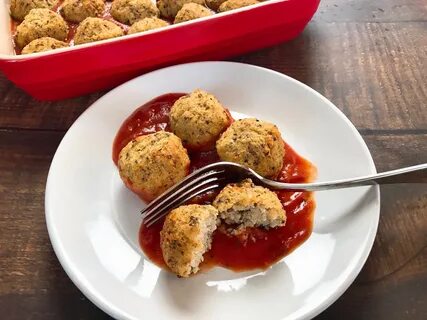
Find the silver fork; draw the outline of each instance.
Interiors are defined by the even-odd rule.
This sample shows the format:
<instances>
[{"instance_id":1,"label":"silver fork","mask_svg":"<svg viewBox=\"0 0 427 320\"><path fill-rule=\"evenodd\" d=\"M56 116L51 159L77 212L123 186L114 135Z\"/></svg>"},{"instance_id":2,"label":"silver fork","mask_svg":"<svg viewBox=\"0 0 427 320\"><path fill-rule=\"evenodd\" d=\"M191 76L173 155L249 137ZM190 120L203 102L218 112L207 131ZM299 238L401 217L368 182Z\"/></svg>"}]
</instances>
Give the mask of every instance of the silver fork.
<instances>
[{"instance_id":1,"label":"silver fork","mask_svg":"<svg viewBox=\"0 0 427 320\"><path fill-rule=\"evenodd\" d=\"M317 191L381 184L419 182L427 182L427 163L380 173L371 175L325 182L305 183L283 183L267 179L258 174L253 170L232 162L218 162L207 166L195 171L180 182L166 191L154 200L141 212L144 224L150 226L167 214L171 210L175 208L197 196L213 190L223 188L226 184L231 183L238 182L249 177L256 184L275 190L306 191Z\"/></svg>"}]
</instances>

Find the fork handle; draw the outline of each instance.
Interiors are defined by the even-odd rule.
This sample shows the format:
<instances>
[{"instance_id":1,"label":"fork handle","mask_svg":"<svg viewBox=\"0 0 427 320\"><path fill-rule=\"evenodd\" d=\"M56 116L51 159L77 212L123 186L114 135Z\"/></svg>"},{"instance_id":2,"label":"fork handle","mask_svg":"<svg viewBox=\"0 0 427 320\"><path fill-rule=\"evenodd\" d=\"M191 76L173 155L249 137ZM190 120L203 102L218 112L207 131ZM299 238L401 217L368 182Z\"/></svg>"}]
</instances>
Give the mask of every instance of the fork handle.
<instances>
[{"instance_id":1,"label":"fork handle","mask_svg":"<svg viewBox=\"0 0 427 320\"><path fill-rule=\"evenodd\" d=\"M282 183L266 179L263 179L263 183L273 189L280 190L284 189L310 191L318 191L354 187L371 185L384 184L411 183L427 183L427 163L417 165L371 175L359 177L325 182L307 183Z\"/></svg>"}]
</instances>

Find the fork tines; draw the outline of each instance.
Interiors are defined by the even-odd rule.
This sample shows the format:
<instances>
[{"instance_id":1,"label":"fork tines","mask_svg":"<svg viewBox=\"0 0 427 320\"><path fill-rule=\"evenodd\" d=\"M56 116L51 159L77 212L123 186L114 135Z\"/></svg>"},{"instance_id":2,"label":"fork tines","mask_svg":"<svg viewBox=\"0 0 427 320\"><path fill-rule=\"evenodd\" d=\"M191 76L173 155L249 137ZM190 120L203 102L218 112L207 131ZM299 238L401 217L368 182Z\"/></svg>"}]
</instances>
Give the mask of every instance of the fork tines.
<instances>
[{"instance_id":1,"label":"fork tines","mask_svg":"<svg viewBox=\"0 0 427 320\"><path fill-rule=\"evenodd\" d=\"M207 192L213 190L223 187L226 183L227 178L225 174L225 171L220 163L216 164L215 163L204 167L192 173L179 183L169 189L154 200L143 210L141 212L144 224L150 226L159 220L171 210L175 208L197 196Z\"/></svg>"}]
</instances>

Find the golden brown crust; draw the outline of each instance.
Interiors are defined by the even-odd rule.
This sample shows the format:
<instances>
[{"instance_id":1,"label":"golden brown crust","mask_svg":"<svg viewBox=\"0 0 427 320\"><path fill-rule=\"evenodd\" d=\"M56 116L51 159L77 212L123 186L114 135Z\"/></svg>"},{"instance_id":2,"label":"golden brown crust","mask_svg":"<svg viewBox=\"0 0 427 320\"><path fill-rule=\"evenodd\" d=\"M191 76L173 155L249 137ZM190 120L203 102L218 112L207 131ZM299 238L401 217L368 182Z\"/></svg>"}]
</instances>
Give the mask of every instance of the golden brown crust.
<instances>
[{"instance_id":1,"label":"golden brown crust","mask_svg":"<svg viewBox=\"0 0 427 320\"><path fill-rule=\"evenodd\" d=\"M257 226L270 227L274 227L283 226L286 221L286 213L280 201L275 193L266 188L254 185L249 178L239 183L227 185L218 195L212 204L218 209L220 218L227 224L235 225L236 223L242 227L253 227Z\"/></svg>"},{"instance_id":2,"label":"golden brown crust","mask_svg":"<svg viewBox=\"0 0 427 320\"><path fill-rule=\"evenodd\" d=\"M205 0L158 0L157 3L157 7L159 8L161 16L168 19L173 19L177 15L178 11L182 8L184 4L189 3L196 3L201 5L205 5Z\"/></svg>"},{"instance_id":3,"label":"golden brown crust","mask_svg":"<svg viewBox=\"0 0 427 320\"><path fill-rule=\"evenodd\" d=\"M41 8L52 9L57 2L57 0L11 0L10 5L10 12L12 17L17 20L22 21L25 17L32 9Z\"/></svg>"},{"instance_id":4,"label":"golden brown crust","mask_svg":"<svg viewBox=\"0 0 427 320\"><path fill-rule=\"evenodd\" d=\"M24 47L21 53L23 54L27 54L41 52L57 49L61 48L68 47L68 44L65 42L57 40L53 38L48 37L44 37L32 41L27 45Z\"/></svg>"},{"instance_id":5,"label":"golden brown crust","mask_svg":"<svg viewBox=\"0 0 427 320\"><path fill-rule=\"evenodd\" d=\"M250 167L258 173L265 177L276 177L280 171L283 165L284 152L284 143L277 127L273 124L255 119L243 119L234 122L221 136L216 145L217 151L221 160L233 162Z\"/></svg>"},{"instance_id":6,"label":"golden brown crust","mask_svg":"<svg viewBox=\"0 0 427 320\"><path fill-rule=\"evenodd\" d=\"M156 17L152 17L148 18L145 18L134 23L129 29L128 34L132 34L136 33L143 32L168 26L170 24L169 23Z\"/></svg>"},{"instance_id":7,"label":"golden brown crust","mask_svg":"<svg viewBox=\"0 0 427 320\"><path fill-rule=\"evenodd\" d=\"M144 196L146 200L153 199L184 178L188 172L190 161L188 155L179 138L170 132L160 131L156 133L140 136L129 142L121 151L119 155L118 166L120 175L126 184L134 191Z\"/></svg>"},{"instance_id":8,"label":"golden brown crust","mask_svg":"<svg viewBox=\"0 0 427 320\"><path fill-rule=\"evenodd\" d=\"M88 17L98 17L102 15L104 11L104 0L65 0L61 7L61 12L64 17L67 21L78 23L82 21Z\"/></svg>"},{"instance_id":9,"label":"golden brown crust","mask_svg":"<svg viewBox=\"0 0 427 320\"><path fill-rule=\"evenodd\" d=\"M159 17L159 11L155 4L150 1L152 0L114 0L112 4L111 10L111 14L113 18L122 23L130 25L142 19L149 17Z\"/></svg>"},{"instance_id":10,"label":"golden brown crust","mask_svg":"<svg viewBox=\"0 0 427 320\"><path fill-rule=\"evenodd\" d=\"M181 138L185 146L191 149L197 149L209 145L213 145L221 133L226 129L230 122L227 112L217 99L213 95L201 90L195 90L190 94L182 97L175 102L170 113L170 122L172 131Z\"/></svg>"},{"instance_id":11,"label":"golden brown crust","mask_svg":"<svg viewBox=\"0 0 427 320\"><path fill-rule=\"evenodd\" d=\"M98 18L88 17L80 23L80 24L77 28L74 39L74 44L82 44L97 41L118 37L124 35L124 32L121 27L114 23L110 21L104 19Z\"/></svg>"},{"instance_id":12,"label":"golden brown crust","mask_svg":"<svg viewBox=\"0 0 427 320\"><path fill-rule=\"evenodd\" d=\"M176 15L174 21L175 24L184 22L200 18L209 16L214 14L211 10L199 4L193 3L188 3L183 5Z\"/></svg>"},{"instance_id":13,"label":"golden brown crust","mask_svg":"<svg viewBox=\"0 0 427 320\"><path fill-rule=\"evenodd\" d=\"M255 0L227 0L220 5L218 11L220 12L224 12L237 9L248 6L260 3L259 1Z\"/></svg>"},{"instance_id":14,"label":"golden brown crust","mask_svg":"<svg viewBox=\"0 0 427 320\"><path fill-rule=\"evenodd\" d=\"M226 1L227 0L206 0L206 5L213 10L217 11L218 10L220 5Z\"/></svg>"},{"instance_id":15,"label":"golden brown crust","mask_svg":"<svg viewBox=\"0 0 427 320\"><path fill-rule=\"evenodd\" d=\"M68 32L68 26L60 15L48 9L32 9L25 18L23 22L17 27L15 40L18 47L23 48L33 40L44 37L50 37L62 41L66 39Z\"/></svg>"},{"instance_id":16,"label":"golden brown crust","mask_svg":"<svg viewBox=\"0 0 427 320\"><path fill-rule=\"evenodd\" d=\"M211 205L188 205L182 206L171 211L166 218L160 236L161 242L160 242L163 255L165 262L174 273L181 277L187 277L195 273L199 270L199 265L203 260L203 254L210 249L212 233L216 229L218 210Z\"/></svg>"}]
</instances>

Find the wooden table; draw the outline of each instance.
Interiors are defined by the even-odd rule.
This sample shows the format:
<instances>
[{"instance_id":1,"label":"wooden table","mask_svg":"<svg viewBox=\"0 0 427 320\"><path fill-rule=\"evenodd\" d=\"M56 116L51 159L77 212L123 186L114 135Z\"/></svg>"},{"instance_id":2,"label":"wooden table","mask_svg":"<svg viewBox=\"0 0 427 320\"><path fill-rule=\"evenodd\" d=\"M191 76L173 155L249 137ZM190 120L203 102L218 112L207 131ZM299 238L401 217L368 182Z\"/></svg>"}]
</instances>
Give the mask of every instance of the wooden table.
<instances>
[{"instance_id":1,"label":"wooden table","mask_svg":"<svg viewBox=\"0 0 427 320\"><path fill-rule=\"evenodd\" d=\"M427 161L427 0L323 0L321 7L312 22L300 37L291 42L236 58L234 60L262 66L287 74L309 85L334 102L352 121L364 137L374 157L378 170L385 170ZM2 319L105 319L109 318L82 295L65 274L52 250L45 225L44 210L44 188L50 161L64 133L81 113L104 92L59 102L41 102L35 101L0 75L0 314ZM326 319L427 319L427 185L406 185L382 188L382 210L377 238L367 263L354 283L338 301L317 318Z\"/></svg>"}]
</instances>

